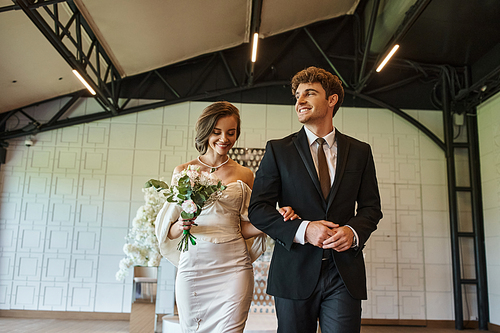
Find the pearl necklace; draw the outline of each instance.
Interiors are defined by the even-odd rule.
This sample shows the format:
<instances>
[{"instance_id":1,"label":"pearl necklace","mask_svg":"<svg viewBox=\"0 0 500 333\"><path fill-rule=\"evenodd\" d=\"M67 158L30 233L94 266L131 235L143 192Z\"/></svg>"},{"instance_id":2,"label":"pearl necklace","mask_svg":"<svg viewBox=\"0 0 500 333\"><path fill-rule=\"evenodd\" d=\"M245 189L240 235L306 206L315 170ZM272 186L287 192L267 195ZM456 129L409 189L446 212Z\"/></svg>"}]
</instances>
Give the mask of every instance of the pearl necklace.
<instances>
[{"instance_id":1,"label":"pearl necklace","mask_svg":"<svg viewBox=\"0 0 500 333\"><path fill-rule=\"evenodd\" d=\"M210 173L212 173L216 171L221 167L226 164L229 160L230 159L229 156L228 156L226 161L217 166L212 166L208 165L201 161L199 155L197 158L198 162L207 167L210 168Z\"/></svg>"}]
</instances>

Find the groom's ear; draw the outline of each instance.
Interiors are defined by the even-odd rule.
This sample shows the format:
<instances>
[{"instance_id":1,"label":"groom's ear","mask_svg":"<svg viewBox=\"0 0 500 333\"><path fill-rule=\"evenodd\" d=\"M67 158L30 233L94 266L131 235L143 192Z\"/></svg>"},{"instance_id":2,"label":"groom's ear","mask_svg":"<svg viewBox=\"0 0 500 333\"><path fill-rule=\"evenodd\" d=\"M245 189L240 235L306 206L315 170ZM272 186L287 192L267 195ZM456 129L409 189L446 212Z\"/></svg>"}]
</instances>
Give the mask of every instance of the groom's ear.
<instances>
[{"instance_id":1,"label":"groom's ear","mask_svg":"<svg viewBox=\"0 0 500 333\"><path fill-rule=\"evenodd\" d=\"M328 105L331 107L333 107L337 104L338 100L338 95L336 94L331 94L333 95L328 96L327 101L328 99Z\"/></svg>"}]
</instances>

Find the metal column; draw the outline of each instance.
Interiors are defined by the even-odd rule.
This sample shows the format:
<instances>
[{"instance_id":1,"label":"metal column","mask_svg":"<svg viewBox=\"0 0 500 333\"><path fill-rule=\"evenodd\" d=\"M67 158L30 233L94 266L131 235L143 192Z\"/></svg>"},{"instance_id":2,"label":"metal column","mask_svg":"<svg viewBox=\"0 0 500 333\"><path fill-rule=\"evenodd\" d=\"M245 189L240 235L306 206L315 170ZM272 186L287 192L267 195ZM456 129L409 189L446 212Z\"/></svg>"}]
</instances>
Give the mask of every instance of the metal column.
<instances>
[{"instance_id":1,"label":"metal column","mask_svg":"<svg viewBox=\"0 0 500 333\"><path fill-rule=\"evenodd\" d=\"M488 320L488 308L484 235L484 225L482 209L481 186L479 162L479 150L476 115L475 110L462 110L463 124L460 129L467 132L455 136L453 113L447 76L443 74L442 79L442 105L445 138L447 169L450 226L452 255L454 305L455 315L455 329L460 330L466 328L464 323L476 319L469 314L465 319L464 314L464 304L468 307L468 302L473 301L467 298L470 286L476 288L479 329L487 330Z\"/></svg>"}]
</instances>

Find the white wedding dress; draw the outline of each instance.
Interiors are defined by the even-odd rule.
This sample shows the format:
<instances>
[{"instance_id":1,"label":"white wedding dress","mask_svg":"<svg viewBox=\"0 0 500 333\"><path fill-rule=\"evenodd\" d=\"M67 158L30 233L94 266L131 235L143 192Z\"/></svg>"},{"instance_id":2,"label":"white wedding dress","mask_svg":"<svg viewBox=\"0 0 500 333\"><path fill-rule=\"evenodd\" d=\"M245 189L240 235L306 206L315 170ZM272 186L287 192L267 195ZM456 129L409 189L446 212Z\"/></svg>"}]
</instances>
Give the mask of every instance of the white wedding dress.
<instances>
[{"instance_id":1,"label":"white wedding dress","mask_svg":"<svg viewBox=\"0 0 500 333\"><path fill-rule=\"evenodd\" d=\"M182 209L177 204L166 202L156 219L156 234L159 241L162 255L178 267L175 290L181 328L183 332L212 333L243 332L252 298L254 281L252 262L265 251L265 234L245 241L241 235L240 220L248 221L247 212L251 191L247 184L241 181L229 183L218 200L205 207L196 220L197 226L191 227L191 232L196 238L196 245L189 244L189 250L182 253L176 249L181 238L170 240L167 236L170 225L179 218Z\"/></svg>"}]
</instances>

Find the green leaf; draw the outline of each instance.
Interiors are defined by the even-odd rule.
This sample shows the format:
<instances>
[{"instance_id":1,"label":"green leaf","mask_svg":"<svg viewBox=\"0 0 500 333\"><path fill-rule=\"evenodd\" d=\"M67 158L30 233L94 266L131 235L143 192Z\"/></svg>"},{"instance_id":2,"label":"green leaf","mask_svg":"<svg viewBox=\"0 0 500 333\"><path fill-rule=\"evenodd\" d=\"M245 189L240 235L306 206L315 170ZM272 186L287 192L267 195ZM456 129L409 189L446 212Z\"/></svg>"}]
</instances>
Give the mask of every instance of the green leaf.
<instances>
[{"instance_id":1,"label":"green leaf","mask_svg":"<svg viewBox=\"0 0 500 333\"><path fill-rule=\"evenodd\" d=\"M154 179L151 179L144 184L144 188L148 188L152 186L156 188L158 190L164 189L168 189L169 188L168 184L167 184L163 181L158 180Z\"/></svg>"},{"instance_id":2,"label":"green leaf","mask_svg":"<svg viewBox=\"0 0 500 333\"><path fill-rule=\"evenodd\" d=\"M181 212L181 217L184 219L192 219L194 218L196 213L187 213L184 211Z\"/></svg>"}]
</instances>

